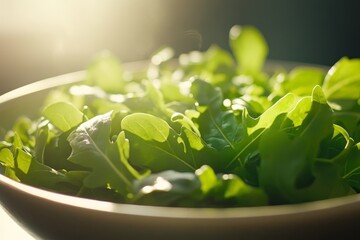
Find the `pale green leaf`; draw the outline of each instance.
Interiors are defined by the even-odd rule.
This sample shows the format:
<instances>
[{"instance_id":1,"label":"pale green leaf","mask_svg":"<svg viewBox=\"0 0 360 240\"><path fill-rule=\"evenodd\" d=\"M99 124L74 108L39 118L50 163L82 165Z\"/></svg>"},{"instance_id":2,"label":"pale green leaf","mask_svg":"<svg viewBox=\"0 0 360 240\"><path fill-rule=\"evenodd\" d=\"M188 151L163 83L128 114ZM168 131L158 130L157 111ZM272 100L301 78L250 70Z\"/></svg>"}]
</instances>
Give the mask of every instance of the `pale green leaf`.
<instances>
[{"instance_id":1,"label":"pale green leaf","mask_svg":"<svg viewBox=\"0 0 360 240\"><path fill-rule=\"evenodd\" d=\"M248 73L256 73L260 72L268 53L268 47L266 41L263 36L259 30L252 26L242 26L236 25L231 28L230 33L230 45L237 61L238 61L243 72Z\"/></svg>"},{"instance_id":2,"label":"pale green leaf","mask_svg":"<svg viewBox=\"0 0 360 240\"><path fill-rule=\"evenodd\" d=\"M327 98L331 100L336 99L359 99L360 95L360 59L349 59L344 57L337 62L328 72L326 76L323 84L323 88Z\"/></svg>"},{"instance_id":3,"label":"pale green leaf","mask_svg":"<svg viewBox=\"0 0 360 240\"><path fill-rule=\"evenodd\" d=\"M138 136L147 141L165 142L168 138L170 130L170 127L167 122L159 118L149 114L143 113L135 113L125 117L122 121L121 124L122 129L130 132Z\"/></svg>"},{"instance_id":4,"label":"pale green leaf","mask_svg":"<svg viewBox=\"0 0 360 240\"><path fill-rule=\"evenodd\" d=\"M83 116L82 112L75 107L75 106L68 102L57 102L46 107L43 111L43 115L55 126L62 131L65 132L75 127L80 124L83 120Z\"/></svg>"}]
</instances>

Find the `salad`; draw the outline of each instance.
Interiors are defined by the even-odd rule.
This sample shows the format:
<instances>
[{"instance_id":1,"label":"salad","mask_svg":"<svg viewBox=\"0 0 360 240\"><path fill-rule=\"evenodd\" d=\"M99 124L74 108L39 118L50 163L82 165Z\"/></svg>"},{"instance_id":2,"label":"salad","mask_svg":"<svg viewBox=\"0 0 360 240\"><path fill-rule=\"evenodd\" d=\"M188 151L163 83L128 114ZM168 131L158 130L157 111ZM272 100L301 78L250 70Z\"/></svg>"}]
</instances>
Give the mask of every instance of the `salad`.
<instances>
[{"instance_id":1,"label":"salad","mask_svg":"<svg viewBox=\"0 0 360 240\"><path fill-rule=\"evenodd\" d=\"M62 86L51 91L44 102L41 115L34 119L24 116L19 118L0 143L0 169L7 177L32 186L69 195L121 203L182 207L242 207L300 203L357 194L360 190L360 59L342 58L329 69L311 66L299 66L291 69L277 68L265 71L268 46L261 32L253 26L234 26L229 33L230 52L214 45L204 52L195 51L175 57L174 51L167 47L156 52L143 70L130 71L114 56L109 53L100 54L89 65L85 79L75 84Z\"/></svg>"}]
</instances>

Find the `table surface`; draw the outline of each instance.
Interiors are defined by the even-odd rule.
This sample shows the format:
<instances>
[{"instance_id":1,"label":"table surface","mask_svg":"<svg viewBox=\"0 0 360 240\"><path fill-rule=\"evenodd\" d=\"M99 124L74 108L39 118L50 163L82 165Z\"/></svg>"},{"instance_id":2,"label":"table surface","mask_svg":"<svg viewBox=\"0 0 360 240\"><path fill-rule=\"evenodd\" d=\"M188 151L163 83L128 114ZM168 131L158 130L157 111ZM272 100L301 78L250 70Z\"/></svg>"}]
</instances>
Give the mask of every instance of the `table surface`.
<instances>
[{"instance_id":1,"label":"table surface","mask_svg":"<svg viewBox=\"0 0 360 240\"><path fill-rule=\"evenodd\" d=\"M0 206L0 239L3 240L34 240L36 239L29 234L13 220L11 216L7 213L1 205Z\"/></svg>"}]
</instances>

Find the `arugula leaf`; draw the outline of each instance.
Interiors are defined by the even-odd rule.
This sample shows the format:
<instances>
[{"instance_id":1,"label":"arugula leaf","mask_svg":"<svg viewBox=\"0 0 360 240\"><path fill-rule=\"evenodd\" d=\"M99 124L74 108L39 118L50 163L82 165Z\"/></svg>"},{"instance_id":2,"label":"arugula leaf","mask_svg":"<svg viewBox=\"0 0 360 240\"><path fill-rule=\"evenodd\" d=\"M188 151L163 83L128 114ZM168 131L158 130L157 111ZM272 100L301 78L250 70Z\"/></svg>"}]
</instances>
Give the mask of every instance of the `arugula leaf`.
<instances>
[{"instance_id":1,"label":"arugula leaf","mask_svg":"<svg viewBox=\"0 0 360 240\"><path fill-rule=\"evenodd\" d=\"M131 182L139 177L139 176L136 172L127 162L129 155L128 151L129 146L123 133L119 134L115 141L111 142L110 130L111 118L111 112L97 116L83 123L74 131L68 136L68 140L72 149L69 161L92 170L84 180L85 187L94 188L108 185L122 194L126 196L131 188Z\"/></svg>"},{"instance_id":2,"label":"arugula leaf","mask_svg":"<svg viewBox=\"0 0 360 240\"><path fill-rule=\"evenodd\" d=\"M220 151L228 148L235 149L237 144L240 142L243 134L243 129L241 124L232 111L224 111L222 108L222 95L220 89L214 87L208 83L201 80L195 80L192 84L191 91L198 104L198 111L201 113L197 120L200 127L199 129L202 137L209 146Z\"/></svg>"},{"instance_id":3,"label":"arugula leaf","mask_svg":"<svg viewBox=\"0 0 360 240\"><path fill-rule=\"evenodd\" d=\"M274 122L281 114L286 113L293 109L296 103L296 97L292 94L287 94L279 100L272 106L266 110L263 114L261 114L258 118L254 119L250 116L245 113L244 118L245 116L245 123L247 127L247 135L251 135L258 131L258 130L265 129L271 126Z\"/></svg>"},{"instance_id":4,"label":"arugula leaf","mask_svg":"<svg viewBox=\"0 0 360 240\"><path fill-rule=\"evenodd\" d=\"M258 152L258 145L262 135L269 128L273 125L277 124L278 122L283 123L287 112L294 108L295 103L296 99L293 94L288 94L279 100L259 117L255 119L248 115L247 111L244 111L242 123L244 128L246 131L243 139L240 143L239 149L229 162L226 165L225 169L229 171L232 169L236 168L236 172L247 181L252 182L256 184L258 180L254 179L250 180L248 175L253 176L255 171L256 173L257 164L253 164L259 161L256 160ZM257 176L255 173L255 179Z\"/></svg>"},{"instance_id":5,"label":"arugula leaf","mask_svg":"<svg viewBox=\"0 0 360 240\"><path fill-rule=\"evenodd\" d=\"M172 48L165 48L157 52L143 69L124 68L116 57L109 53L100 54L88 67L86 80L78 84L66 85L50 91L44 102L41 115L34 119L20 117L8 131L0 129L4 137L0 144L0 171L10 178L34 186L77 196L115 202L167 206L198 207L237 207L297 203L343 196L360 192L360 59L341 58L325 75L323 68L298 66L292 69L263 67L268 51L267 43L259 30L252 26L233 26L229 35L230 52L215 45L203 52L195 51L180 55L177 62L171 58L175 56Z\"/></svg>"},{"instance_id":6,"label":"arugula leaf","mask_svg":"<svg viewBox=\"0 0 360 240\"><path fill-rule=\"evenodd\" d=\"M333 126L331 121L332 115L332 111L327 103L321 88L318 86L313 89L311 109L302 123L298 128L296 135L289 135L279 129L271 128L261 137L259 148L261 159L259 171L259 180L260 184L265 190L273 203L290 203L323 199L335 196L346 195L349 191L349 187L344 184L339 176L335 165L329 161L321 162L317 162L316 158L319 152L321 142L332 132Z\"/></svg>"}]
</instances>

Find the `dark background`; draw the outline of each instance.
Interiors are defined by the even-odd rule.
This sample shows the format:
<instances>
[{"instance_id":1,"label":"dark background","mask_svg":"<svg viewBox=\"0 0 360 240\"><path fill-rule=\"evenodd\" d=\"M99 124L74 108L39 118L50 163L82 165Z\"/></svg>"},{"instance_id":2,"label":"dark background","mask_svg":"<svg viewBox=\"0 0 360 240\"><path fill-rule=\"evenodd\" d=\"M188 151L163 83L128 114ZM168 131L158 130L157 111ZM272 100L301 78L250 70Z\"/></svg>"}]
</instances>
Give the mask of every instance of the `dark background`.
<instances>
[{"instance_id":1,"label":"dark background","mask_svg":"<svg viewBox=\"0 0 360 240\"><path fill-rule=\"evenodd\" d=\"M30 82L68 72L84 69L93 55L104 49L112 51L124 62L145 59L162 46L172 46L178 54L192 50L206 50L212 42L228 50L228 33L233 24L253 25L260 29L266 38L270 47L269 58L273 59L331 65L343 56L360 57L360 1L354 0L333 1L329 0L163 0L97 0L57 1L53 0L43 1L0 0L0 94Z\"/></svg>"}]
</instances>

